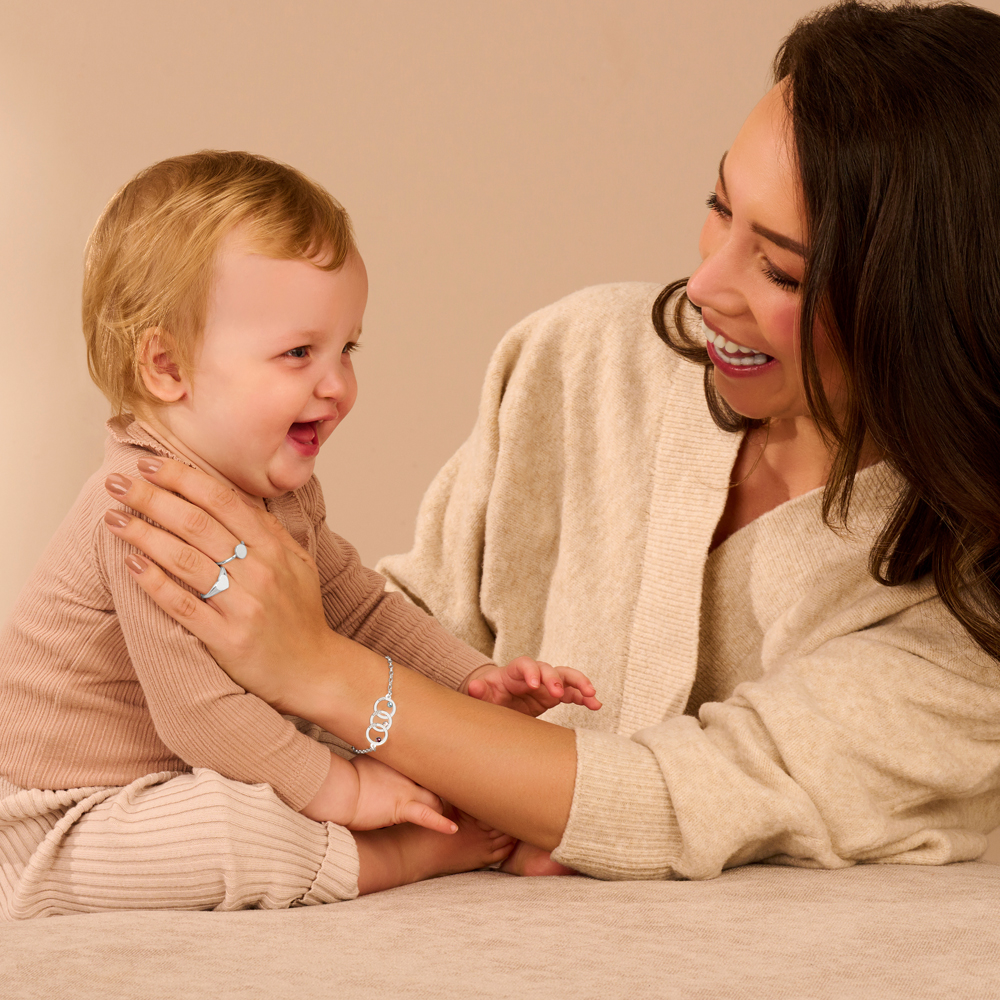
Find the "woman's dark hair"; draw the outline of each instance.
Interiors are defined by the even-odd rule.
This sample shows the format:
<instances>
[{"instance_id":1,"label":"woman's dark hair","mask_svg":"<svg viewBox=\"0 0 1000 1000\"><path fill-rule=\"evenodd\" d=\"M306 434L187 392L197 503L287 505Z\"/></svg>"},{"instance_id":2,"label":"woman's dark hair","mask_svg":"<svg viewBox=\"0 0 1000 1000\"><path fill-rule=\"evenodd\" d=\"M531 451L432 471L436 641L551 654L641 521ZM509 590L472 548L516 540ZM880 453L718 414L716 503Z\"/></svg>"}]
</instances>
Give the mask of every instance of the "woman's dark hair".
<instances>
[{"instance_id":1,"label":"woman's dark hair","mask_svg":"<svg viewBox=\"0 0 1000 1000\"><path fill-rule=\"evenodd\" d=\"M790 83L786 92L806 210L810 251L803 281L800 324L803 379L810 411L836 450L823 501L824 519L846 518L863 446L874 446L907 482L870 552L872 576L887 585L905 584L931 572L942 599L977 643L992 656L1000 659L1000 16L963 3L882 5L845 0L798 22L774 60L774 78ZM716 393L707 352L683 327L689 305L678 281L662 291L654 308L654 325L663 339L683 356L706 366L706 393L712 414L721 428L734 431L759 424L734 413ZM847 380L845 407L836 420L819 376L812 334L817 320L824 324ZM673 297L670 329L663 313Z\"/></svg>"}]
</instances>

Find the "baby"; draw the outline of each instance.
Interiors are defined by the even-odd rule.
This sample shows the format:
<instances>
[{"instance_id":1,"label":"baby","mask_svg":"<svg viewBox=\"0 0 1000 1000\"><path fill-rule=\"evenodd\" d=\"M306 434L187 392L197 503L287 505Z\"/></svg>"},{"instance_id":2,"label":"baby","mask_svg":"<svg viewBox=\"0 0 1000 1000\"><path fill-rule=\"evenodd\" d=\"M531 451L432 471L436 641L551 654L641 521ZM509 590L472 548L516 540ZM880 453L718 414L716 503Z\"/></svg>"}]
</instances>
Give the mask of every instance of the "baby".
<instances>
[{"instance_id":1,"label":"baby","mask_svg":"<svg viewBox=\"0 0 1000 1000\"><path fill-rule=\"evenodd\" d=\"M233 909L319 903L502 861L512 850L512 839L464 815L444 816L442 802L369 754L355 757L319 728L284 716L228 680L199 642L156 607L133 583L125 563L133 550L114 533L130 522L123 508L107 511L107 489L122 496L135 473L168 456L204 470L257 506L266 507L317 562L328 625L386 657L403 664L453 688L534 714L563 701L599 708L590 682L577 671L540 665L524 656L502 669L453 637L361 565L353 547L326 527L322 493L313 472L316 455L356 400L353 364L367 298L367 276L345 211L327 192L289 167L247 153L206 152L165 160L140 173L113 198L90 236L82 307L91 375L114 406L103 466L87 483L29 581L0 640L0 915L8 919L124 908ZM247 553L243 546L219 555L219 580L203 597L224 602L224 589Z\"/></svg>"}]
</instances>

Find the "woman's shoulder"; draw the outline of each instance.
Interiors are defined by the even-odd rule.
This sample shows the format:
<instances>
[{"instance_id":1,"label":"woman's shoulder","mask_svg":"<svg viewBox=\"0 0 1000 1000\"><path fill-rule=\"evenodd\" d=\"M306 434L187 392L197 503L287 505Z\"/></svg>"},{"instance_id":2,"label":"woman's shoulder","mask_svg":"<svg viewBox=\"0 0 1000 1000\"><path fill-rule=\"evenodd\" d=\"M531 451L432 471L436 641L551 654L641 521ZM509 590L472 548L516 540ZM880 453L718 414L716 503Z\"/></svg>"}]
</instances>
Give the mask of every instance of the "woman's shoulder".
<instances>
[{"instance_id":1,"label":"woman's shoulder","mask_svg":"<svg viewBox=\"0 0 1000 1000\"><path fill-rule=\"evenodd\" d=\"M613 336L640 330L655 334L651 320L653 303L662 289L662 285L644 282L621 282L590 286L576 291L528 315L509 332L520 336L577 337L589 332L598 336Z\"/></svg>"},{"instance_id":2,"label":"woman's shoulder","mask_svg":"<svg viewBox=\"0 0 1000 1000\"><path fill-rule=\"evenodd\" d=\"M496 350L493 361L494 373L506 383L510 378L529 377L533 380L543 376L555 383L580 380L587 383L621 380L638 386L671 379L681 360L660 338L653 327L652 310L663 285L643 282L625 282L592 286L579 290L531 314L510 329Z\"/></svg>"}]
</instances>

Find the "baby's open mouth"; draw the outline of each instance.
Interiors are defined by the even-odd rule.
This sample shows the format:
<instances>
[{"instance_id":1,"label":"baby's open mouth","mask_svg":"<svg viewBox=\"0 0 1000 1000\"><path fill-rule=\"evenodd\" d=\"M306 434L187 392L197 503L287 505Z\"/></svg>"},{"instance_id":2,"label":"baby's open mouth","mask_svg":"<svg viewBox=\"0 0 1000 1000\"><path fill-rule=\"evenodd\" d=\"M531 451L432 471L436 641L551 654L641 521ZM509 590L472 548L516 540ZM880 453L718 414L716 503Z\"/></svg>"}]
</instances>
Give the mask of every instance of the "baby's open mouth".
<instances>
[{"instance_id":1,"label":"baby's open mouth","mask_svg":"<svg viewBox=\"0 0 1000 1000\"><path fill-rule=\"evenodd\" d=\"M292 424L288 432L288 436L300 443L305 445L309 444L318 445L318 435L315 421L307 423L296 422Z\"/></svg>"},{"instance_id":2,"label":"baby's open mouth","mask_svg":"<svg viewBox=\"0 0 1000 1000\"><path fill-rule=\"evenodd\" d=\"M318 438L318 421L308 422L309 423L299 422L293 423L287 433L287 437L296 451L309 458L318 454L320 444Z\"/></svg>"}]
</instances>

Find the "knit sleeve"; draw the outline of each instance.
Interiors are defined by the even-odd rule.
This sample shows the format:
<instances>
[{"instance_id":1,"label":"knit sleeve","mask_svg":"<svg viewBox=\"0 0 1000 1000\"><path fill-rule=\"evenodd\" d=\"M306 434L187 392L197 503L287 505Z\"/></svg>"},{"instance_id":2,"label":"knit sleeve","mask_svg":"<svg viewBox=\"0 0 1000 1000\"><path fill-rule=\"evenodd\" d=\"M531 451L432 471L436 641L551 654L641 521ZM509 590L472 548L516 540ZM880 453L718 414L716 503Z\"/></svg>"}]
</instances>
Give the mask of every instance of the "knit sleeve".
<instances>
[{"instance_id":1,"label":"knit sleeve","mask_svg":"<svg viewBox=\"0 0 1000 1000\"><path fill-rule=\"evenodd\" d=\"M759 680L738 685L726 702L703 704L698 717L676 716L627 738L607 733L577 731L578 771L570 819L553 858L588 874L605 879L707 878L736 865L760 861L833 869L861 862L938 864L977 858L986 847L986 833L1000 823L1000 665L972 646L937 598L918 604L875 627L830 639L812 652L776 662Z\"/></svg>"},{"instance_id":2,"label":"knit sleeve","mask_svg":"<svg viewBox=\"0 0 1000 1000\"><path fill-rule=\"evenodd\" d=\"M327 622L332 629L401 664L405 665L450 688L456 689L473 670L489 661L489 657L456 638L424 610L407 601L398 593L385 592L385 577L363 566L355 548L320 521L316 526L317 551L316 560L320 575L321 590Z\"/></svg>"},{"instance_id":3,"label":"knit sleeve","mask_svg":"<svg viewBox=\"0 0 1000 1000\"><path fill-rule=\"evenodd\" d=\"M159 738L173 753L192 767L207 767L231 779L249 783L267 782L292 809L300 810L314 797L329 770L330 750L301 733L261 699L237 686L219 667L202 643L166 614L137 586L123 563L132 548L98 523L93 530L92 543L95 560L110 592L131 661Z\"/></svg>"}]
</instances>

